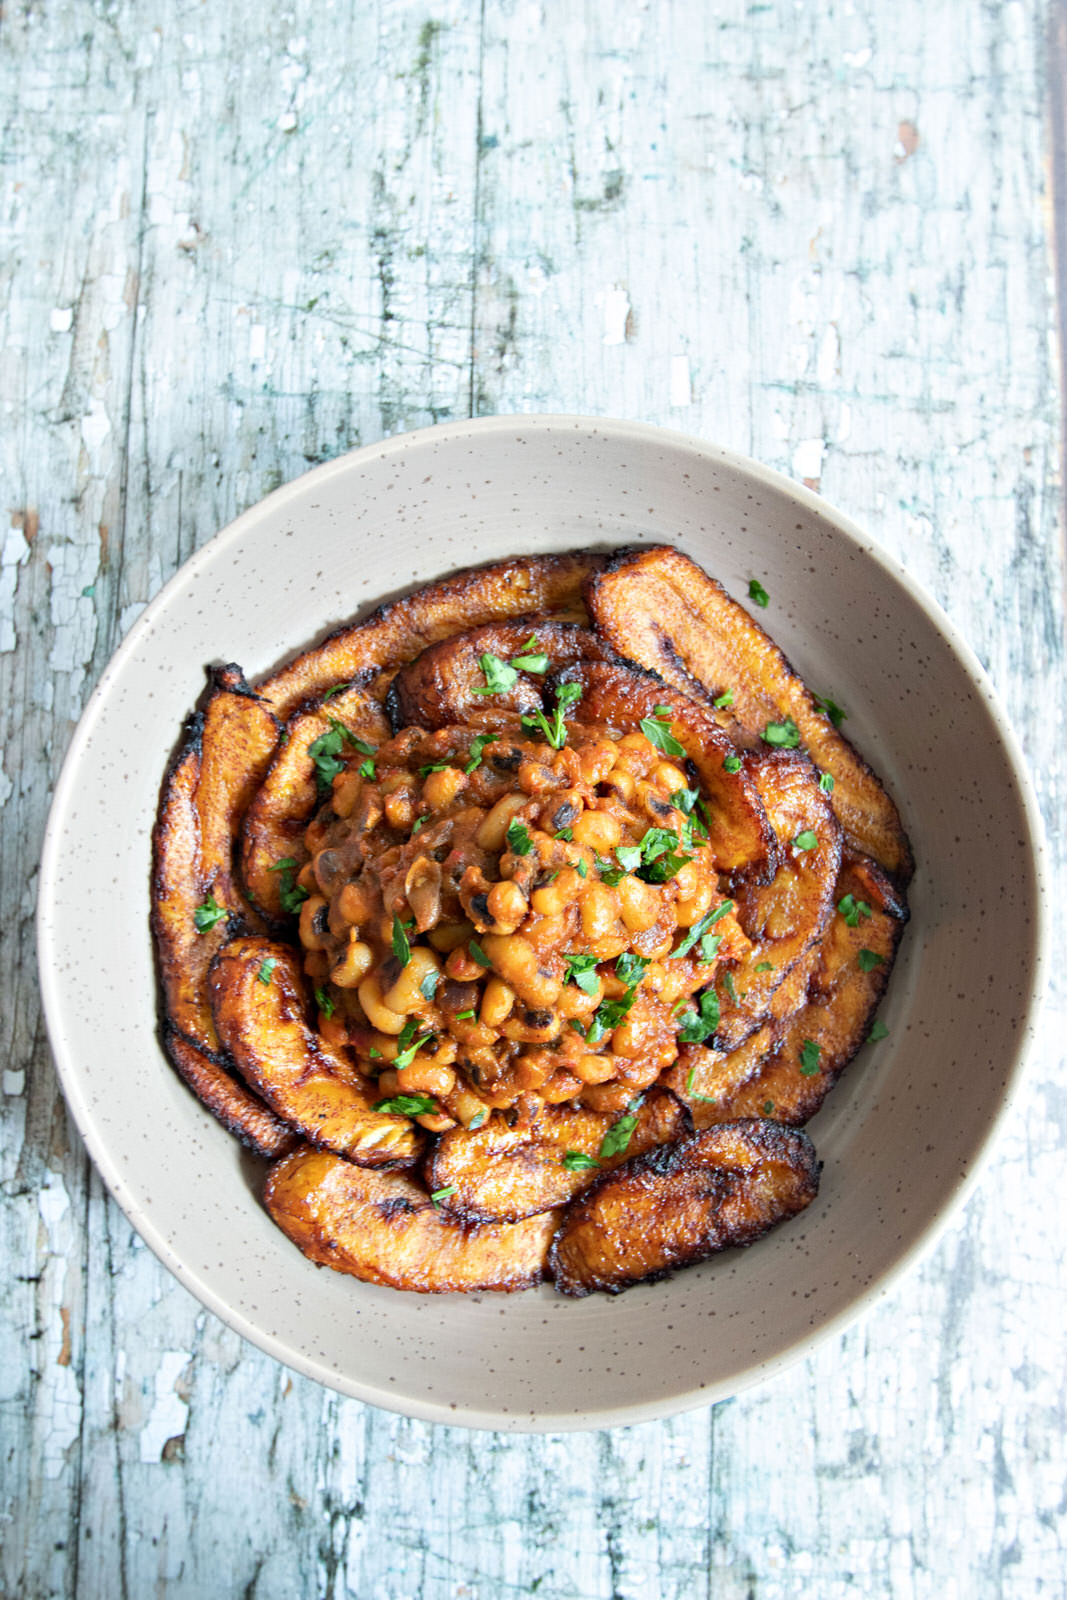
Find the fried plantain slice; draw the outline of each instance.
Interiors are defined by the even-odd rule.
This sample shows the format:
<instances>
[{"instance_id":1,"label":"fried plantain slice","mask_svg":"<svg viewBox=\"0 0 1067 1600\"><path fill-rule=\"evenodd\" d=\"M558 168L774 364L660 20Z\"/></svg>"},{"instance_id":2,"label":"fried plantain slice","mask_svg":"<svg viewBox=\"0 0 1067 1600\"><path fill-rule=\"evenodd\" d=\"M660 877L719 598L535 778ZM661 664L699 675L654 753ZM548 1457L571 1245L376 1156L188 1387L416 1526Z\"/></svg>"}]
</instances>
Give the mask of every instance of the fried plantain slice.
<instances>
[{"instance_id":1,"label":"fried plantain slice","mask_svg":"<svg viewBox=\"0 0 1067 1600\"><path fill-rule=\"evenodd\" d=\"M564 670L559 680L581 684L582 696L573 713L582 722L601 722L625 732L639 731L643 719L668 729L695 767L710 803L709 836L717 868L725 874L743 873L754 882L770 881L777 865L777 842L755 784L743 766L732 772L723 764L737 755L727 736L705 709L653 674L627 662L611 662L581 662Z\"/></svg>"},{"instance_id":2,"label":"fried plantain slice","mask_svg":"<svg viewBox=\"0 0 1067 1600\"><path fill-rule=\"evenodd\" d=\"M298 1136L258 1098L221 1065L201 1052L172 1027L165 1028L165 1048L180 1076L197 1097L231 1133L256 1154L273 1160L288 1152L298 1141Z\"/></svg>"},{"instance_id":3,"label":"fried plantain slice","mask_svg":"<svg viewBox=\"0 0 1067 1600\"><path fill-rule=\"evenodd\" d=\"M819 788L820 775L809 759L798 752L779 751L745 757L745 765L753 779L777 837L780 865L769 885L743 885L736 893L739 923L752 945L733 970L729 986L722 989L720 1019L715 1035L716 1048L729 1052L742 1042L767 1014L774 996L793 967L817 941L831 917L841 858L841 830L825 793Z\"/></svg>"},{"instance_id":4,"label":"fried plantain slice","mask_svg":"<svg viewBox=\"0 0 1067 1600\"><path fill-rule=\"evenodd\" d=\"M427 1184L432 1192L455 1188L442 1202L447 1209L471 1220L517 1221L565 1203L589 1185L601 1170L610 1170L652 1146L673 1142L689 1130L689 1117L671 1094L654 1089L646 1096L631 1122L572 1104L542 1106L531 1122L510 1127L500 1115L494 1115L476 1132L458 1128L443 1134L427 1160ZM625 1145L614 1155L600 1156L601 1145L612 1127L632 1130ZM585 1157L595 1165L565 1165L564 1158L569 1153Z\"/></svg>"},{"instance_id":5,"label":"fried plantain slice","mask_svg":"<svg viewBox=\"0 0 1067 1600\"><path fill-rule=\"evenodd\" d=\"M908 911L889 879L871 859L851 858L843 868L835 892L838 904L848 895L870 909L870 916L860 912L854 927L839 910L833 918L819 948L805 1004L779 1026L775 1046L751 1076L720 1097L717 1107L709 1108L715 1120L765 1113L788 1125L802 1125L815 1115L834 1084L869 1035L872 1018L886 986Z\"/></svg>"},{"instance_id":6,"label":"fried plantain slice","mask_svg":"<svg viewBox=\"0 0 1067 1600\"><path fill-rule=\"evenodd\" d=\"M833 808L849 839L903 883L914 871L911 851L896 806L860 755L836 728L771 639L742 606L682 552L665 546L618 551L604 570L592 574L586 592L595 625L613 647L655 671L681 691L705 700L733 691L732 716L750 741L761 738L768 724L792 719L815 763L834 777Z\"/></svg>"},{"instance_id":7,"label":"fried plantain slice","mask_svg":"<svg viewBox=\"0 0 1067 1600\"><path fill-rule=\"evenodd\" d=\"M332 1155L303 1146L276 1164L268 1176L264 1201L274 1221L310 1260L375 1284L423 1293L468 1292L478 1290L517 1290L539 1282L543 1276L548 1246L559 1221L559 1212L545 1212L518 1223L472 1227L436 1209L426 1192L406 1175L362 1169Z\"/></svg>"},{"instance_id":8,"label":"fried plantain slice","mask_svg":"<svg viewBox=\"0 0 1067 1600\"><path fill-rule=\"evenodd\" d=\"M238 666L216 669L205 709L191 718L180 753L165 779L153 834L153 883L151 919L167 1017L194 1046L218 1060L219 1044L210 1011L206 982L208 967L220 947L237 928L262 926L234 880L234 851L241 815L262 775L278 730L274 719L248 689ZM197 910L201 910L202 928L197 928Z\"/></svg>"},{"instance_id":9,"label":"fried plantain slice","mask_svg":"<svg viewBox=\"0 0 1067 1600\"><path fill-rule=\"evenodd\" d=\"M413 725L432 730L462 724L491 729L508 726L519 713L541 708L546 671L555 671L581 660L617 660L615 652L585 627L528 615L508 622L494 621L433 644L400 669L389 688L385 703L394 731ZM535 659L535 669L517 668L515 681L506 689L485 693L488 683L483 658L491 655L507 669L513 660ZM532 642L532 652L523 648Z\"/></svg>"},{"instance_id":10,"label":"fried plantain slice","mask_svg":"<svg viewBox=\"0 0 1067 1600\"><path fill-rule=\"evenodd\" d=\"M776 1224L798 1214L816 1197L820 1167L809 1139L797 1131L755 1118L724 1123L675 1144L650 1151L601 1178L569 1208L550 1250L549 1262L558 1292L578 1297L599 1290L615 1293L638 1282L657 1279L676 1268L696 1263L725 1248L750 1244Z\"/></svg>"},{"instance_id":11,"label":"fried plantain slice","mask_svg":"<svg viewBox=\"0 0 1067 1600\"><path fill-rule=\"evenodd\" d=\"M583 620L586 614L582 598L584 582L605 563L605 557L581 551L564 554L518 558L462 570L425 586L401 600L380 607L362 622L344 626L260 684L259 690L279 717L287 718L302 701L319 695L338 684L358 680L377 694L383 692L393 671L432 643L481 624L535 612L552 612Z\"/></svg>"},{"instance_id":12,"label":"fried plantain slice","mask_svg":"<svg viewBox=\"0 0 1067 1600\"><path fill-rule=\"evenodd\" d=\"M306 1021L307 1003L298 955L289 947L257 936L232 940L218 954L209 973L212 1007L219 1036L245 1081L281 1117L309 1141L364 1166L399 1167L413 1164L421 1150L423 1135L407 1118L373 1111L374 1089L349 1060L316 1034Z\"/></svg>"},{"instance_id":13,"label":"fried plantain slice","mask_svg":"<svg viewBox=\"0 0 1067 1600\"><path fill-rule=\"evenodd\" d=\"M285 739L278 745L268 771L246 812L241 834L241 865L244 884L260 909L275 922L286 914L281 900L285 883L278 862L293 861L293 877L309 856L302 840L307 823L322 797L316 765L308 750L317 740L335 730L343 730L340 758L366 759L355 740L377 747L390 737L390 728L378 703L359 687L348 688L289 720Z\"/></svg>"}]
</instances>

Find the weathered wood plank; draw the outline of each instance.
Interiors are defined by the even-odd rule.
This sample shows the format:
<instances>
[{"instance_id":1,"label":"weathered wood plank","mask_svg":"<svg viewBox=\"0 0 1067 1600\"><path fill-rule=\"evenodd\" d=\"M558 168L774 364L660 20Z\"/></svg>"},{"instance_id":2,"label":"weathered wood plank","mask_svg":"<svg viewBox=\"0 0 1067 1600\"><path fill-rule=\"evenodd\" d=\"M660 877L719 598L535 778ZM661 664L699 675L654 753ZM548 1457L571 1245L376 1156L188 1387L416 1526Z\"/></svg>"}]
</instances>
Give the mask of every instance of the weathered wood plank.
<instances>
[{"instance_id":1,"label":"weathered wood plank","mask_svg":"<svg viewBox=\"0 0 1067 1600\"><path fill-rule=\"evenodd\" d=\"M786 1597L796 1593L1012 1596L1064 1593L1062 1357L1063 1045L1067 992L1061 978L1024 1100L976 1199L933 1256L863 1325L773 1383L711 1412L597 1436L502 1438L428 1427L356 1405L290 1376L201 1311L133 1237L68 1131L39 1024L30 927L36 860L49 790L71 727L117 639L179 562L238 511L313 462L391 431L475 411L556 409L638 416L717 438L814 482L880 537L962 625L1009 703L1052 823L1064 794L1063 563L1057 514L1057 406L1044 214L1046 9L1040 4L754 6L544 7L531 0L287 4L71 4L9 8L0 22L3 229L13 246L0 290L0 458L9 524L0 553L0 797L0 978L5 996L0 1244L10 1286L0 1308L0 1594L50 1595L479 1597Z\"/></svg>"}]
</instances>

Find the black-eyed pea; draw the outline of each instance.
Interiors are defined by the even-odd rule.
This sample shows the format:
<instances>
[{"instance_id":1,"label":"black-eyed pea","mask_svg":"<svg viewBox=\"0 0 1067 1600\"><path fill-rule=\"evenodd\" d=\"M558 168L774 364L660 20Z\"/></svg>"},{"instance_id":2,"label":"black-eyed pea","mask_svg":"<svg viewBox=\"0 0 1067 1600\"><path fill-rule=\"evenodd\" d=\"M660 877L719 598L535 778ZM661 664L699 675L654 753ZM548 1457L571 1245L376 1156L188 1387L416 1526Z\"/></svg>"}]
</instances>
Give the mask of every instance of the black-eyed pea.
<instances>
[{"instance_id":1,"label":"black-eyed pea","mask_svg":"<svg viewBox=\"0 0 1067 1600\"><path fill-rule=\"evenodd\" d=\"M339 918L349 925L360 925L372 916L374 908L374 902L368 890L354 881L345 885L336 897L335 904Z\"/></svg>"},{"instance_id":2,"label":"black-eyed pea","mask_svg":"<svg viewBox=\"0 0 1067 1600\"><path fill-rule=\"evenodd\" d=\"M498 852L503 849L508 829L517 812L529 802L526 794L512 792L503 795L486 815L480 825L475 836L476 843L484 850Z\"/></svg>"},{"instance_id":3,"label":"black-eyed pea","mask_svg":"<svg viewBox=\"0 0 1067 1600\"><path fill-rule=\"evenodd\" d=\"M488 979L482 996L480 1019L484 1025L496 1029L503 1023L513 1008L515 1000L514 991L495 974Z\"/></svg>"},{"instance_id":4,"label":"black-eyed pea","mask_svg":"<svg viewBox=\"0 0 1067 1600\"><path fill-rule=\"evenodd\" d=\"M449 953L445 963L445 970L449 978L464 983L472 983L484 974L484 968L474 958L465 946L458 946Z\"/></svg>"},{"instance_id":5,"label":"black-eyed pea","mask_svg":"<svg viewBox=\"0 0 1067 1600\"><path fill-rule=\"evenodd\" d=\"M557 1069L558 1063L553 1052L533 1050L527 1052L515 1060L511 1069L516 1088L521 1091L539 1090Z\"/></svg>"},{"instance_id":6,"label":"black-eyed pea","mask_svg":"<svg viewBox=\"0 0 1067 1600\"><path fill-rule=\"evenodd\" d=\"M466 1086L462 1079L457 1079L452 1089L443 1097L444 1109L463 1126L468 1128L482 1126L489 1116L490 1107Z\"/></svg>"},{"instance_id":7,"label":"black-eyed pea","mask_svg":"<svg viewBox=\"0 0 1067 1600\"><path fill-rule=\"evenodd\" d=\"M588 882L581 896L580 911L583 932L591 943L617 934L620 909L620 901L615 889L599 882Z\"/></svg>"},{"instance_id":8,"label":"black-eyed pea","mask_svg":"<svg viewBox=\"0 0 1067 1600\"><path fill-rule=\"evenodd\" d=\"M375 1099L394 1098L400 1091L399 1076L397 1072L391 1068L387 1068L378 1075Z\"/></svg>"},{"instance_id":9,"label":"black-eyed pea","mask_svg":"<svg viewBox=\"0 0 1067 1600\"><path fill-rule=\"evenodd\" d=\"M581 1094L582 1103L591 1109L603 1114L611 1114L623 1111L633 1096L634 1091L627 1083L617 1080L598 1085L592 1085L585 1088Z\"/></svg>"},{"instance_id":10,"label":"black-eyed pea","mask_svg":"<svg viewBox=\"0 0 1067 1600\"><path fill-rule=\"evenodd\" d=\"M424 1094L435 1096L445 1095L455 1086L456 1076L451 1067L437 1064L432 1061L422 1061L417 1057L410 1065L402 1068L397 1072L401 1093Z\"/></svg>"},{"instance_id":11,"label":"black-eyed pea","mask_svg":"<svg viewBox=\"0 0 1067 1600\"><path fill-rule=\"evenodd\" d=\"M632 773L622 766L616 764L603 781L603 786L608 790L609 794L627 803L634 798L636 790L636 781Z\"/></svg>"},{"instance_id":12,"label":"black-eyed pea","mask_svg":"<svg viewBox=\"0 0 1067 1600\"><path fill-rule=\"evenodd\" d=\"M586 811L575 820L573 827L574 842L604 856L608 856L620 842L622 835L618 819L608 812L597 809Z\"/></svg>"},{"instance_id":13,"label":"black-eyed pea","mask_svg":"<svg viewBox=\"0 0 1067 1600\"><path fill-rule=\"evenodd\" d=\"M301 942L307 950L322 950L329 941L329 914L326 900L320 895L311 895L303 904L300 911L299 932Z\"/></svg>"},{"instance_id":14,"label":"black-eyed pea","mask_svg":"<svg viewBox=\"0 0 1067 1600\"><path fill-rule=\"evenodd\" d=\"M347 1028L344 1016L337 1010L328 1016L320 1010L317 1019L317 1032L322 1039L334 1047L344 1047L348 1041Z\"/></svg>"},{"instance_id":15,"label":"black-eyed pea","mask_svg":"<svg viewBox=\"0 0 1067 1600\"><path fill-rule=\"evenodd\" d=\"M554 1006L562 987L562 980L543 968L537 952L530 943L519 934L503 935L486 934L482 942L485 953L499 975L526 1005L534 1007Z\"/></svg>"},{"instance_id":16,"label":"black-eyed pea","mask_svg":"<svg viewBox=\"0 0 1067 1600\"><path fill-rule=\"evenodd\" d=\"M386 1034L397 1035L401 1032L407 1019L405 1015L394 1011L385 1004L377 974L369 974L358 985L358 997L371 1026ZM335 974L332 981L337 982Z\"/></svg>"},{"instance_id":17,"label":"black-eyed pea","mask_svg":"<svg viewBox=\"0 0 1067 1600\"><path fill-rule=\"evenodd\" d=\"M399 789L387 795L384 802L385 819L392 828L402 831L410 830L415 818L415 803L412 795L408 789Z\"/></svg>"},{"instance_id":18,"label":"black-eyed pea","mask_svg":"<svg viewBox=\"0 0 1067 1600\"><path fill-rule=\"evenodd\" d=\"M426 946L411 946L409 959L401 971L396 981L383 995L384 1004L392 1011L404 1016L421 1009L427 1003L421 987L432 976L440 977L441 965L436 954Z\"/></svg>"},{"instance_id":19,"label":"black-eyed pea","mask_svg":"<svg viewBox=\"0 0 1067 1600\"><path fill-rule=\"evenodd\" d=\"M444 1112L429 1114L421 1114L415 1117L414 1121L420 1126L432 1133L441 1133L449 1131L457 1125L455 1120Z\"/></svg>"},{"instance_id":20,"label":"black-eyed pea","mask_svg":"<svg viewBox=\"0 0 1067 1600\"><path fill-rule=\"evenodd\" d=\"M457 767L447 766L443 770L427 774L423 789L423 797L432 810L442 810L450 804L465 786L467 782L466 774Z\"/></svg>"},{"instance_id":21,"label":"black-eyed pea","mask_svg":"<svg viewBox=\"0 0 1067 1600\"><path fill-rule=\"evenodd\" d=\"M358 804L364 785L364 780L357 767L352 767L335 778L330 805L338 817L345 819L350 817Z\"/></svg>"},{"instance_id":22,"label":"black-eyed pea","mask_svg":"<svg viewBox=\"0 0 1067 1600\"><path fill-rule=\"evenodd\" d=\"M558 1069L540 1089L541 1098L548 1104L559 1104L573 1099L583 1090L583 1081L574 1074L564 1069Z\"/></svg>"},{"instance_id":23,"label":"black-eyed pea","mask_svg":"<svg viewBox=\"0 0 1067 1600\"><path fill-rule=\"evenodd\" d=\"M553 881L533 890L530 897L531 906L540 916L557 916L574 900L583 881L578 873L572 868L562 868Z\"/></svg>"},{"instance_id":24,"label":"black-eyed pea","mask_svg":"<svg viewBox=\"0 0 1067 1600\"><path fill-rule=\"evenodd\" d=\"M594 784L604 781L616 765L616 746L614 741L602 737L585 745L579 751L579 767L582 779L589 784Z\"/></svg>"},{"instance_id":25,"label":"black-eyed pea","mask_svg":"<svg viewBox=\"0 0 1067 1600\"><path fill-rule=\"evenodd\" d=\"M668 796L688 787L686 775L674 764L666 761L659 761L650 773L650 780L665 790Z\"/></svg>"},{"instance_id":26,"label":"black-eyed pea","mask_svg":"<svg viewBox=\"0 0 1067 1600\"><path fill-rule=\"evenodd\" d=\"M445 954L465 944L474 934L473 925L468 921L453 923L442 923L430 930L427 936L428 942L438 951Z\"/></svg>"},{"instance_id":27,"label":"black-eyed pea","mask_svg":"<svg viewBox=\"0 0 1067 1600\"><path fill-rule=\"evenodd\" d=\"M529 908L526 897L515 881L501 880L494 884L487 894L487 907L498 931L503 933L514 932L526 915Z\"/></svg>"},{"instance_id":28,"label":"black-eyed pea","mask_svg":"<svg viewBox=\"0 0 1067 1600\"><path fill-rule=\"evenodd\" d=\"M676 902L674 910L677 923L683 927L690 927L704 917L710 908L714 892L712 884L706 884L694 895Z\"/></svg>"},{"instance_id":29,"label":"black-eyed pea","mask_svg":"<svg viewBox=\"0 0 1067 1600\"><path fill-rule=\"evenodd\" d=\"M617 1076L618 1062L612 1053L605 1052L600 1054L592 1053L583 1053L569 1063L570 1069L585 1085L598 1085L609 1081Z\"/></svg>"},{"instance_id":30,"label":"black-eyed pea","mask_svg":"<svg viewBox=\"0 0 1067 1600\"><path fill-rule=\"evenodd\" d=\"M321 982L328 977L330 965L329 957L325 951L310 951L305 954L303 965L304 972L312 982Z\"/></svg>"},{"instance_id":31,"label":"black-eyed pea","mask_svg":"<svg viewBox=\"0 0 1067 1600\"><path fill-rule=\"evenodd\" d=\"M621 878L616 888L623 923L631 933L641 932L652 927L658 919L662 904L660 892L653 886L631 875Z\"/></svg>"},{"instance_id":32,"label":"black-eyed pea","mask_svg":"<svg viewBox=\"0 0 1067 1600\"><path fill-rule=\"evenodd\" d=\"M301 868L295 880L298 886L307 890L309 894L315 893L319 887L315 872L313 861L307 861Z\"/></svg>"},{"instance_id":33,"label":"black-eyed pea","mask_svg":"<svg viewBox=\"0 0 1067 1600\"><path fill-rule=\"evenodd\" d=\"M597 980L593 991L590 995L572 983L565 983L556 1006L564 1020L583 1019L590 1015L600 1003L604 995L604 981L595 973Z\"/></svg>"},{"instance_id":34,"label":"black-eyed pea","mask_svg":"<svg viewBox=\"0 0 1067 1600\"><path fill-rule=\"evenodd\" d=\"M542 762L528 759L522 762L518 771L517 778L520 786L526 795L536 795L566 786L566 780Z\"/></svg>"}]
</instances>

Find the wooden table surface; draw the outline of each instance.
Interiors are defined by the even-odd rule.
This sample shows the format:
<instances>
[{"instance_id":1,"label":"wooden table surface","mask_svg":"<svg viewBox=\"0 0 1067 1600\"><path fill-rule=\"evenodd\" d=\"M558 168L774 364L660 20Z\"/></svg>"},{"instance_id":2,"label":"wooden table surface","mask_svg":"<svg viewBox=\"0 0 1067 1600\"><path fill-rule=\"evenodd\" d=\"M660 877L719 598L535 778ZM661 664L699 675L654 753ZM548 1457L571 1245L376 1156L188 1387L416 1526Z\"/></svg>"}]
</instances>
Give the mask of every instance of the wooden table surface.
<instances>
[{"instance_id":1,"label":"wooden table surface","mask_svg":"<svg viewBox=\"0 0 1067 1600\"><path fill-rule=\"evenodd\" d=\"M1052 836L1063 953L1064 579L1054 235L1063 218L1065 12L1033 0L775 0L281 0L6 0L0 16L0 409L4 524L0 578L2 1113L0 1240L0 1594L6 1597L358 1597L362 1600L684 1600L791 1596L1020 1597L1065 1595L1064 1251L1067 986L1061 958L1025 1093L976 1195L926 1263L868 1320L754 1393L665 1423L564 1437L499 1437L408 1421L322 1391L243 1343L169 1278L108 1198L66 1116L39 1014L32 929L37 860L50 791L73 726L116 643L175 567L237 513L312 464L391 433L467 414L562 410L648 419L731 445L812 484L875 534L958 622L988 669L1020 734Z\"/></svg>"}]
</instances>

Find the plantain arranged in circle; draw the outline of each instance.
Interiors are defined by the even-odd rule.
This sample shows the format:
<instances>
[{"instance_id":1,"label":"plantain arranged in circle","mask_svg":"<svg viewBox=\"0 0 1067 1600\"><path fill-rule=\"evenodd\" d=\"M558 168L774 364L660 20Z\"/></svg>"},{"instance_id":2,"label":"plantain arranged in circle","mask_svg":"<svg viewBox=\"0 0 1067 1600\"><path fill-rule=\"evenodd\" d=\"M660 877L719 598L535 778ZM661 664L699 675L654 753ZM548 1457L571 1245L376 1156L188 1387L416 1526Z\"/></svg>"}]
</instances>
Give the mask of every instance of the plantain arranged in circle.
<instances>
[{"instance_id":1,"label":"plantain arranged in circle","mask_svg":"<svg viewBox=\"0 0 1067 1600\"><path fill-rule=\"evenodd\" d=\"M263 1200L277 1224L310 1259L376 1284L422 1292L516 1290L550 1278L564 1295L618 1291L756 1239L815 1198L820 1167L803 1127L866 1039L885 1036L876 1015L906 919L912 854L893 801L840 730L841 708L810 693L751 615L676 548L644 548L512 559L451 575L338 631L255 685L234 665L215 669L164 782L153 838L152 914L165 1050L187 1085L233 1134L269 1163Z\"/></svg>"}]
</instances>

